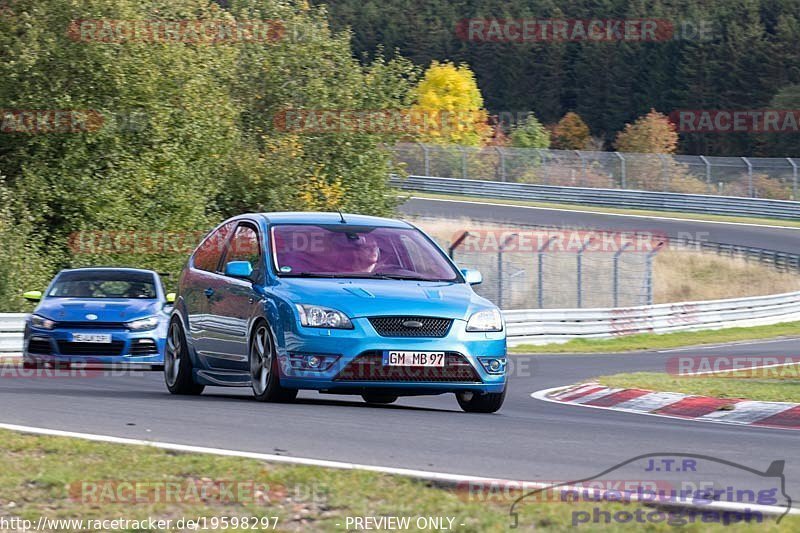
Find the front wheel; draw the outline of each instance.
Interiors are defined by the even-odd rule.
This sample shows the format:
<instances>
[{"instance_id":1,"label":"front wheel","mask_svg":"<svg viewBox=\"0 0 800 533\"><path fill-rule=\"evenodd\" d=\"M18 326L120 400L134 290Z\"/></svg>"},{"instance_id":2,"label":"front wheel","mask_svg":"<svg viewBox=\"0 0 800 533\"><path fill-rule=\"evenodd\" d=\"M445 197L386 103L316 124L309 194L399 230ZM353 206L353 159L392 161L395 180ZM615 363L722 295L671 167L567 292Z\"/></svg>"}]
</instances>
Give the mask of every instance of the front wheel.
<instances>
[{"instance_id":1,"label":"front wheel","mask_svg":"<svg viewBox=\"0 0 800 533\"><path fill-rule=\"evenodd\" d=\"M503 406L506 390L501 393L489 393L481 394L468 391L456 393L456 397L459 404L463 411L470 413L493 413L499 410Z\"/></svg>"},{"instance_id":2,"label":"front wheel","mask_svg":"<svg viewBox=\"0 0 800 533\"><path fill-rule=\"evenodd\" d=\"M165 381L169 392L175 395L200 395L203 391L205 386L195 383L192 374L192 365L185 336L180 321L174 318L170 324L164 357L164 371Z\"/></svg>"},{"instance_id":3,"label":"front wheel","mask_svg":"<svg viewBox=\"0 0 800 533\"><path fill-rule=\"evenodd\" d=\"M294 389L288 389L281 387L278 373L277 358L272 337L266 324L262 322L256 328L251 340L249 358L251 382L256 400L263 402L287 402L295 399L298 391Z\"/></svg>"}]
</instances>

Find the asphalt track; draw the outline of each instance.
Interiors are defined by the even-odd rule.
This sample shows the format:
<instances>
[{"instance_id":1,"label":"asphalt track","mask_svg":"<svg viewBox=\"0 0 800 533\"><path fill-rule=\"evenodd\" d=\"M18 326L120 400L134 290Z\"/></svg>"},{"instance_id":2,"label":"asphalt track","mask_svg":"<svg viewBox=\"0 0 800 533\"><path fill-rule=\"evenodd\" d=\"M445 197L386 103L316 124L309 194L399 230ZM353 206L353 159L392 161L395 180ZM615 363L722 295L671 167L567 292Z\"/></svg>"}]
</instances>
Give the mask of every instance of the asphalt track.
<instances>
[{"instance_id":1,"label":"asphalt track","mask_svg":"<svg viewBox=\"0 0 800 533\"><path fill-rule=\"evenodd\" d=\"M774 460L786 459L787 491L797 499L800 494L800 436L797 432L666 419L541 402L529 397L533 391L569 384L603 374L627 371L664 371L669 358L684 354L721 355L776 355L800 357L800 340L780 340L679 351L605 355L553 355L515 356L508 396L504 408L496 415L462 414L452 395L402 399L392 406L372 407L355 398L303 392L295 404L263 404L253 401L247 389L208 388L201 397L171 397L167 393L160 373L139 372L126 375L61 378L0 376L0 422L61 430L282 455L490 477L545 481L582 479L642 453L701 453L763 470ZM711 240L747 244L748 239L762 247L792 250L800 249L800 231L617 217L560 211L494 207L413 200L403 208L409 214L432 214L509 222L623 229L654 228L663 231L709 231ZM727 470L717 481L721 483L747 483L747 473Z\"/></svg>"}]
</instances>

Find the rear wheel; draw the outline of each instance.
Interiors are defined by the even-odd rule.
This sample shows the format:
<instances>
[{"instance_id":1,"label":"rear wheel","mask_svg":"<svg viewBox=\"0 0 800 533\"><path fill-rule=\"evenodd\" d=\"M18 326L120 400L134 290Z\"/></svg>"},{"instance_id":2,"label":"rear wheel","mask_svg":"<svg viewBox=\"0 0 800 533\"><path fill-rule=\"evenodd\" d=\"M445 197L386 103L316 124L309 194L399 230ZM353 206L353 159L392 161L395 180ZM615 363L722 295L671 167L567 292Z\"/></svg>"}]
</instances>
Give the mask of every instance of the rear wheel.
<instances>
[{"instance_id":1,"label":"rear wheel","mask_svg":"<svg viewBox=\"0 0 800 533\"><path fill-rule=\"evenodd\" d=\"M266 324L262 322L257 325L251 340L249 359L251 382L256 400L263 402L287 402L295 399L298 391L294 389L281 388L278 371L277 360L271 334Z\"/></svg>"},{"instance_id":2,"label":"rear wheel","mask_svg":"<svg viewBox=\"0 0 800 533\"><path fill-rule=\"evenodd\" d=\"M367 403L376 404L380 404L384 405L393 403L398 399L397 395L370 394L363 394L362 397Z\"/></svg>"},{"instance_id":3,"label":"rear wheel","mask_svg":"<svg viewBox=\"0 0 800 533\"><path fill-rule=\"evenodd\" d=\"M505 390L501 393L489 393L481 394L468 391L456 393L457 400L460 406L465 412L476 413L493 413L499 410L503 406L505 395Z\"/></svg>"},{"instance_id":4,"label":"rear wheel","mask_svg":"<svg viewBox=\"0 0 800 533\"><path fill-rule=\"evenodd\" d=\"M164 358L164 372L166 385L170 393L177 395L200 395L203 391L205 386L195 383L192 374L192 365L185 336L179 320L173 318L169 328Z\"/></svg>"}]
</instances>

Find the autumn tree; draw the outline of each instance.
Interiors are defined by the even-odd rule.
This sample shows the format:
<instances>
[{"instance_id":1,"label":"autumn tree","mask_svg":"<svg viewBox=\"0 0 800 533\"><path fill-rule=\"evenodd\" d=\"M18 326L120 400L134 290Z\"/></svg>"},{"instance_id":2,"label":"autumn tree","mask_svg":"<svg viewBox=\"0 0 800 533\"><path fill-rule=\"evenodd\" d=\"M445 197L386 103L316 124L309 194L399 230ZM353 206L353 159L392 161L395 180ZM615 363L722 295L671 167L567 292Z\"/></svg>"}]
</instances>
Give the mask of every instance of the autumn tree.
<instances>
[{"instance_id":1,"label":"autumn tree","mask_svg":"<svg viewBox=\"0 0 800 533\"><path fill-rule=\"evenodd\" d=\"M415 103L412 109L412 115L418 127L419 135L417 140L442 144L455 144L471 146L480 146L491 136L492 130L488 123L488 114L484 108L483 98L477 84L473 73L467 65L457 66L450 62L442 63L434 61L425 72L423 78L414 90Z\"/></svg>"},{"instance_id":2,"label":"autumn tree","mask_svg":"<svg viewBox=\"0 0 800 533\"><path fill-rule=\"evenodd\" d=\"M554 148L565 150L583 150L587 148L591 142L591 133L589 127L577 113L573 112L569 112L557 123L553 129L553 134Z\"/></svg>"},{"instance_id":3,"label":"autumn tree","mask_svg":"<svg viewBox=\"0 0 800 533\"><path fill-rule=\"evenodd\" d=\"M627 124L624 130L618 134L616 141L616 149L622 152L668 154L674 154L677 147L678 137L675 126L668 117L652 109L648 114L638 119L632 124Z\"/></svg>"}]
</instances>

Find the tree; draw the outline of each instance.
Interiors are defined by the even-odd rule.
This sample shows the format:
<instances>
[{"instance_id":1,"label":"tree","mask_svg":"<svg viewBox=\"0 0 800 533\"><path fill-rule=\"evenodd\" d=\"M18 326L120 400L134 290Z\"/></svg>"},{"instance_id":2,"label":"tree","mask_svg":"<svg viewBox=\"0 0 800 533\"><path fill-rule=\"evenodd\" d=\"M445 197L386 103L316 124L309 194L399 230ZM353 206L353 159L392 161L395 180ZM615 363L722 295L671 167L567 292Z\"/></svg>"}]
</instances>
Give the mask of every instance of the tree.
<instances>
[{"instance_id":1,"label":"tree","mask_svg":"<svg viewBox=\"0 0 800 533\"><path fill-rule=\"evenodd\" d=\"M538 120L535 115L531 113L523 122L514 126L510 134L511 144L513 147L546 149L550 147L551 142L550 133Z\"/></svg>"},{"instance_id":2,"label":"tree","mask_svg":"<svg viewBox=\"0 0 800 533\"><path fill-rule=\"evenodd\" d=\"M617 135L616 142L616 149L622 152L668 154L674 154L677 147L678 137L675 126L668 117L652 109L648 114L640 118L632 124L627 124L624 130Z\"/></svg>"},{"instance_id":3,"label":"tree","mask_svg":"<svg viewBox=\"0 0 800 533\"><path fill-rule=\"evenodd\" d=\"M554 148L565 150L585 150L591 142L591 134L589 128L580 116L574 112L569 112L557 123L553 129Z\"/></svg>"},{"instance_id":4,"label":"tree","mask_svg":"<svg viewBox=\"0 0 800 533\"><path fill-rule=\"evenodd\" d=\"M488 115L483 106L483 99L472 72L467 65L456 66L451 63L439 63L434 61L426 71L422 79L414 90L415 102L412 112L420 127L419 141L474 146L481 146L491 135L491 128L488 123Z\"/></svg>"}]
</instances>

